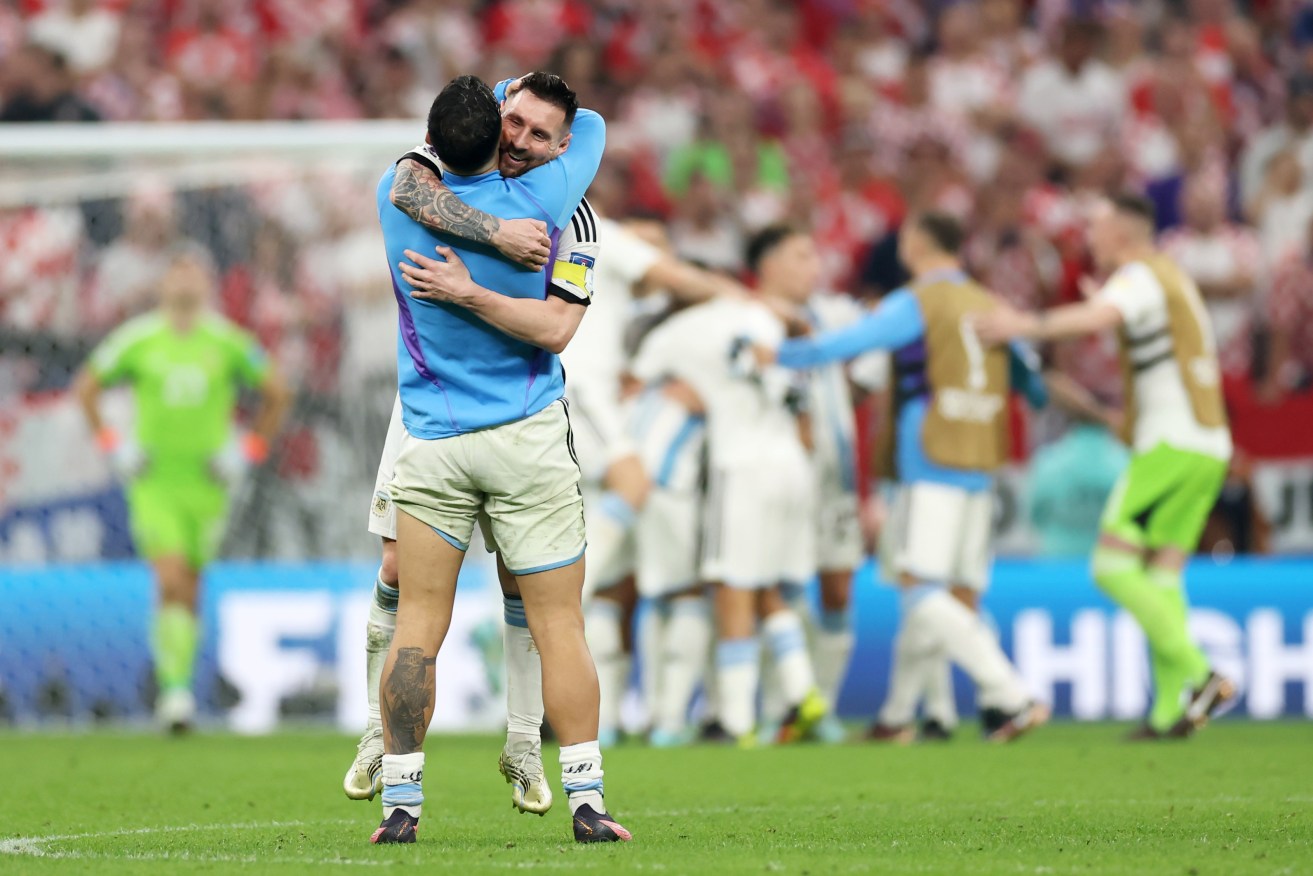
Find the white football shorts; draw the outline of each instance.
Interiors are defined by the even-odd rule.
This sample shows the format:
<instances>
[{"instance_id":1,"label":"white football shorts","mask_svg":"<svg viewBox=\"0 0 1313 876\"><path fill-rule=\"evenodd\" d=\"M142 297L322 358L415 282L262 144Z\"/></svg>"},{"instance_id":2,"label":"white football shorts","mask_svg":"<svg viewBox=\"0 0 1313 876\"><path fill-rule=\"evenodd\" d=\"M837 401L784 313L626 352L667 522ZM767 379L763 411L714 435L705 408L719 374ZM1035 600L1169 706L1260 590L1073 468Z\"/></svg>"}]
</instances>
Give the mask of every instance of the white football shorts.
<instances>
[{"instance_id":1,"label":"white football shorts","mask_svg":"<svg viewBox=\"0 0 1313 876\"><path fill-rule=\"evenodd\" d=\"M992 490L973 492L942 484L920 481L897 485L888 522L881 537L881 562L883 574L890 583L896 583L900 574L910 575L922 580L968 587L980 593L987 589L992 558L994 498Z\"/></svg>"},{"instance_id":2,"label":"white football shorts","mask_svg":"<svg viewBox=\"0 0 1313 876\"><path fill-rule=\"evenodd\" d=\"M645 597L660 597L688 589L699 582L699 545L704 487L706 434L705 419L655 389L636 400L630 411L629 421L633 443L652 482L652 488L636 522L634 543L636 552L635 569L639 593Z\"/></svg>"},{"instance_id":3,"label":"white football shorts","mask_svg":"<svg viewBox=\"0 0 1313 876\"><path fill-rule=\"evenodd\" d=\"M374 534L390 540L396 540L396 510L387 486L392 479L396 460L403 438L406 434L401 414L401 403L398 395L395 401L378 468L368 519L368 531Z\"/></svg>"},{"instance_id":4,"label":"white football shorts","mask_svg":"<svg viewBox=\"0 0 1313 876\"><path fill-rule=\"evenodd\" d=\"M816 572L815 477L809 460L801 456L797 460L755 461L746 458L730 466L711 466L704 512L702 567L703 579L742 589L763 589L779 584L806 584Z\"/></svg>"}]
</instances>

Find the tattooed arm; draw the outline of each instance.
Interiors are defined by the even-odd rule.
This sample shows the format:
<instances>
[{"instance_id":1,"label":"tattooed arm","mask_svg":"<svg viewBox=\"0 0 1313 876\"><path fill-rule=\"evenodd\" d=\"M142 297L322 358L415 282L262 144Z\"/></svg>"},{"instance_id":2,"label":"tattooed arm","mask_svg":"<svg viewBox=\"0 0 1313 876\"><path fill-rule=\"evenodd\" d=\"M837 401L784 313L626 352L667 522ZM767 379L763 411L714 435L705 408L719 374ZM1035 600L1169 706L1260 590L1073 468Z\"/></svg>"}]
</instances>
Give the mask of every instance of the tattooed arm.
<instances>
[{"instance_id":1,"label":"tattooed arm","mask_svg":"<svg viewBox=\"0 0 1313 876\"><path fill-rule=\"evenodd\" d=\"M408 157L399 162L390 194L391 203L416 221L428 228L474 242L492 246L508 259L538 270L545 265L550 254L550 244L544 221L529 219L503 220L468 205L453 193L431 169Z\"/></svg>"}]
</instances>

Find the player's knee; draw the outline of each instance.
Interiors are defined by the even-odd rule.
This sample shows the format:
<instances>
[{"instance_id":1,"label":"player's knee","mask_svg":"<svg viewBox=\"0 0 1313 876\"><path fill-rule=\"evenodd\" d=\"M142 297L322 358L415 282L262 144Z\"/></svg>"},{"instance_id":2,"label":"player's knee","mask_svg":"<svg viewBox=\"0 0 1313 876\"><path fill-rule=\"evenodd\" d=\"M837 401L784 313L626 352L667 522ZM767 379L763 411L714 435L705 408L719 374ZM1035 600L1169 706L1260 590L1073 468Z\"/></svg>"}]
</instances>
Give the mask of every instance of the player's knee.
<instances>
[{"instance_id":1,"label":"player's knee","mask_svg":"<svg viewBox=\"0 0 1313 876\"><path fill-rule=\"evenodd\" d=\"M379 572L379 579L385 584L394 588L399 586L399 577L396 542L389 540L384 540Z\"/></svg>"},{"instance_id":2,"label":"player's knee","mask_svg":"<svg viewBox=\"0 0 1313 876\"><path fill-rule=\"evenodd\" d=\"M844 611L849 607L851 599L851 574L846 572L840 573L823 572L821 576L820 599L822 609L826 611Z\"/></svg>"},{"instance_id":3,"label":"player's knee","mask_svg":"<svg viewBox=\"0 0 1313 876\"><path fill-rule=\"evenodd\" d=\"M973 611L979 611L980 594L972 588L962 585L953 585L950 589L951 595L958 601Z\"/></svg>"},{"instance_id":4,"label":"player's knee","mask_svg":"<svg viewBox=\"0 0 1313 876\"><path fill-rule=\"evenodd\" d=\"M609 468L606 475L605 484L608 489L622 498L629 507L635 511L640 510L646 501L651 489L651 481L644 469L637 455L627 455L615 461Z\"/></svg>"}]
</instances>

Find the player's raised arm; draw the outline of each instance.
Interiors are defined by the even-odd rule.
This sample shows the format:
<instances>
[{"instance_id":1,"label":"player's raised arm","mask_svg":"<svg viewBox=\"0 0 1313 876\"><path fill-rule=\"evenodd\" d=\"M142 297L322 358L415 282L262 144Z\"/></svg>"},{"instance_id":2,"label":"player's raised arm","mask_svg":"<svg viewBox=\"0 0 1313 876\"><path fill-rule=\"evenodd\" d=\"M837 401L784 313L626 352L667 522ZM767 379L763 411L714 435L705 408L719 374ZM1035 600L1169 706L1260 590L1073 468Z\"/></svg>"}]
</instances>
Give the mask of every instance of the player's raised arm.
<instances>
[{"instance_id":1,"label":"player's raised arm","mask_svg":"<svg viewBox=\"0 0 1313 876\"><path fill-rule=\"evenodd\" d=\"M815 336L789 340L780 345L774 357L780 365L797 369L811 368L828 363L845 361L874 350L895 349L912 342L924 332L924 320L915 296L908 290L899 290L891 294L873 311L849 327Z\"/></svg>"},{"instance_id":2,"label":"player's raised arm","mask_svg":"<svg viewBox=\"0 0 1313 876\"><path fill-rule=\"evenodd\" d=\"M544 222L534 219L502 219L466 204L444 184L436 165L425 160L421 152L417 150L410 153L399 162L390 193L391 203L415 221L433 230L474 242L492 246L508 259L535 269L542 269L550 256L550 243Z\"/></svg>"}]
</instances>

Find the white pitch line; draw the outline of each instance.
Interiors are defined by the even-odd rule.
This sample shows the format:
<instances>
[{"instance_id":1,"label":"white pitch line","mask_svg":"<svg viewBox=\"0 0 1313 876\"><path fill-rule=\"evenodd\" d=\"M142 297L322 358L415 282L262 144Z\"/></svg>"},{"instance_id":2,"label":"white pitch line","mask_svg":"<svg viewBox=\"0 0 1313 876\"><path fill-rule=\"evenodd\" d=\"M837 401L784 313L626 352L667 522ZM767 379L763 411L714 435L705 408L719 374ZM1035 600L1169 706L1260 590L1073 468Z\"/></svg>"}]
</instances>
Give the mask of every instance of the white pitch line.
<instances>
[{"instance_id":1,"label":"white pitch line","mask_svg":"<svg viewBox=\"0 0 1313 876\"><path fill-rule=\"evenodd\" d=\"M350 858L259 856L184 851L173 852L96 852L71 849L51 849L46 846L83 840L158 834L244 830L350 824L359 824L356 820L333 819L312 821L280 821L206 825L195 824L139 828L125 828L106 831L14 838L0 841L0 855L36 857L53 860L189 861L202 863L259 864L273 860L279 863L311 865L386 866L408 863L404 860L386 860ZM580 868L578 859L548 860L482 861L480 866L508 869L547 869ZM645 867L639 869L663 869L663 867Z\"/></svg>"}]
</instances>

